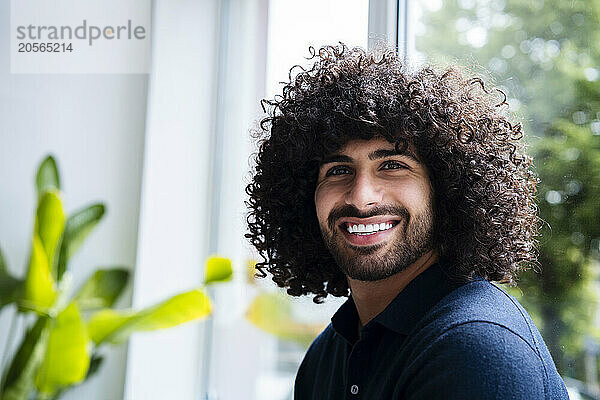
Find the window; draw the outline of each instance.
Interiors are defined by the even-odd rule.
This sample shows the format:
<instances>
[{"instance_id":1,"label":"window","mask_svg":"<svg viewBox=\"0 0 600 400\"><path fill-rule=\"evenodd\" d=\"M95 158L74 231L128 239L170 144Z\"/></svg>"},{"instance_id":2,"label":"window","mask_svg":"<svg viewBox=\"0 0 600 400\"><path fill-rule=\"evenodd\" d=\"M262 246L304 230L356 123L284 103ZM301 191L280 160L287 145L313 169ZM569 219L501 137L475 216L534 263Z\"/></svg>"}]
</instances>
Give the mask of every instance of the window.
<instances>
[{"instance_id":1,"label":"window","mask_svg":"<svg viewBox=\"0 0 600 400\"><path fill-rule=\"evenodd\" d=\"M309 0L301 2L289 0L270 0L269 5L269 15L266 90L268 98L282 91L279 82L287 80L290 67L296 64L306 65L310 62L302 58L309 56L308 47L312 46L317 49L321 46L327 44L336 44L341 41L352 47L356 46L367 47L368 33L368 18L369 4L368 0L334 0L324 2L320 0Z\"/></svg>"},{"instance_id":2,"label":"window","mask_svg":"<svg viewBox=\"0 0 600 400\"><path fill-rule=\"evenodd\" d=\"M506 93L511 113L523 123L527 141L541 181L538 190L538 203L541 216L549 224L542 229L540 252L541 274L530 271L521 274L519 289L509 289L529 311L541 332L562 375L586 382L582 391L598 390L597 358L598 350L597 334L593 333L597 326L597 280L599 245L600 173L600 104L597 99L600 88L600 49L592 39L600 32L597 22L599 11L586 1L537 0L524 2L505 0L415 0L409 2L410 59L415 63L431 62L435 64L455 63L466 67Z\"/></svg>"}]
</instances>

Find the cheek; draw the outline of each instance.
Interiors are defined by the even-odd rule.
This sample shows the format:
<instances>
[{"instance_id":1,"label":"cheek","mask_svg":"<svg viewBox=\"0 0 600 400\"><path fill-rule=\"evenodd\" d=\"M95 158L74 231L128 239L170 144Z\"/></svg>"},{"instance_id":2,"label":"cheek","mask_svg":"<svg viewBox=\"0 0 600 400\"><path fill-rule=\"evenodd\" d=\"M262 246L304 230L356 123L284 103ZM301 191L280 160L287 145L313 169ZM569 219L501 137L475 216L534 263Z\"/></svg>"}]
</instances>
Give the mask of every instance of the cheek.
<instances>
[{"instance_id":1,"label":"cheek","mask_svg":"<svg viewBox=\"0 0 600 400\"><path fill-rule=\"evenodd\" d=\"M404 205L410 209L415 210L425 210L429 209L431 201L431 191L430 186L424 183L422 184L415 184L405 185L398 187L394 190L396 198L401 200Z\"/></svg>"},{"instance_id":2,"label":"cheek","mask_svg":"<svg viewBox=\"0 0 600 400\"><path fill-rule=\"evenodd\" d=\"M314 199L317 216L319 221L323 222L328 218L329 213L336 203L337 195L333 189L324 184L317 187L315 191Z\"/></svg>"},{"instance_id":3,"label":"cheek","mask_svg":"<svg viewBox=\"0 0 600 400\"><path fill-rule=\"evenodd\" d=\"M324 213L325 215L325 208L326 210L327 206L325 203L326 197L323 192L323 191L318 188L315 192L314 199L315 207L318 220L321 221L323 218Z\"/></svg>"}]
</instances>

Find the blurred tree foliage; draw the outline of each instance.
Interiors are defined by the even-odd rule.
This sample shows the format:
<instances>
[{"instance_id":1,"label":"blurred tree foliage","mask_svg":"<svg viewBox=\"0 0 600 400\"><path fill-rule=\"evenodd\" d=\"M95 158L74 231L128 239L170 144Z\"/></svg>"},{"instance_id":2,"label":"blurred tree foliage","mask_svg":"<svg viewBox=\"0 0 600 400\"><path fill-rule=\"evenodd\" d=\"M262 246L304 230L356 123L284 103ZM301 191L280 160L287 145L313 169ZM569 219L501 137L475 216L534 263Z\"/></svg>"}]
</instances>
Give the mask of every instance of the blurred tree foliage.
<instances>
[{"instance_id":1,"label":"blurred tree foliage","mask_svg":"<svg viewBox=\"0 0 600 400\"><path fill-rule=\"evenodd\" d=\"M541 180L538 195L540 215L547 224L542 232L540 252L540 271L529 270L521 274L518 289L513 291L532 315L540 328L561 373L584 380L583 357L585 338L599 338L595 322L598 307L596 279L600 248L600 0L420 0L410 4L421 11L415 30L417 51L430 62L443 65L449 63L459 64L482 76L507 94L512 111L523 124L535 159L536 170Z\"/></svg>"}]
</instances>

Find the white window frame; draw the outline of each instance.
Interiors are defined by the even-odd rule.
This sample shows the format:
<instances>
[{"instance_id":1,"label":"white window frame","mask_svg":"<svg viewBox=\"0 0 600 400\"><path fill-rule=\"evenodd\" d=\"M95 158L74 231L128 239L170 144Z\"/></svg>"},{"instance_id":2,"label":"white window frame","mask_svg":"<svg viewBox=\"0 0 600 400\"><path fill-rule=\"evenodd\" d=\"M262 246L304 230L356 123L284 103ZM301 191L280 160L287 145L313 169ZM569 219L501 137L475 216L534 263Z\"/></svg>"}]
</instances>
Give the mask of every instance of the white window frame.
<instances>
[{"instance_id":1,"label":"white window frame","mask_svg":"<svg viewBox=\"0 0 600 400\"><path fill-rule=\"evenodd\" d=\"M204 262L210 254L219 253L232 257L236 267L243 266L241 243L231 240L231 231L242 232L243 216L236 212L239 205L230 195L242 188L248 150L241 138L246 138L252 117L257 116L265 72L259 61L265 59L261 41L261 20L266 18L265 0L153 0L152 63L150 77L137 260L134 282L133 307L140 308L158 302L174 294L201 285ZM212 389L203 380L214 377L203 372L205 342L210 341L211 322L203 321L153 333L134 335L129 342L125 399L205 399ZM237 57L244 59L244 65L234 63Z\"/></svg>"}]
</instances>

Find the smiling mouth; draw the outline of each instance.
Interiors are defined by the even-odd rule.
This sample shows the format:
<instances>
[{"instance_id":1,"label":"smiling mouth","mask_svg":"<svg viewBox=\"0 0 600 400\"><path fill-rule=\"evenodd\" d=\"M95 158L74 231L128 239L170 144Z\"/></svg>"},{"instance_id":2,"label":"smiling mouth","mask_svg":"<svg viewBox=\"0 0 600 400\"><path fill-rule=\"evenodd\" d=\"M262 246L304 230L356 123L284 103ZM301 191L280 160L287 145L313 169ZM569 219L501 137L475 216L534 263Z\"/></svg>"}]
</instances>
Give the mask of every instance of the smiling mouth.
<instances>
[{"instance_id":1,"label":"smiling mouth","mask_svg":"<svg viewBox=\"0 0 600 400\"><path fill-rule=\"evenodd\" d=\"M350 234L361 236L368 236L372 235L389 230L395 226L400 222L397 220L389 220L380 222L369 223L343 222L340 226L340 228Z\"/></svg>"}]
</instances>

